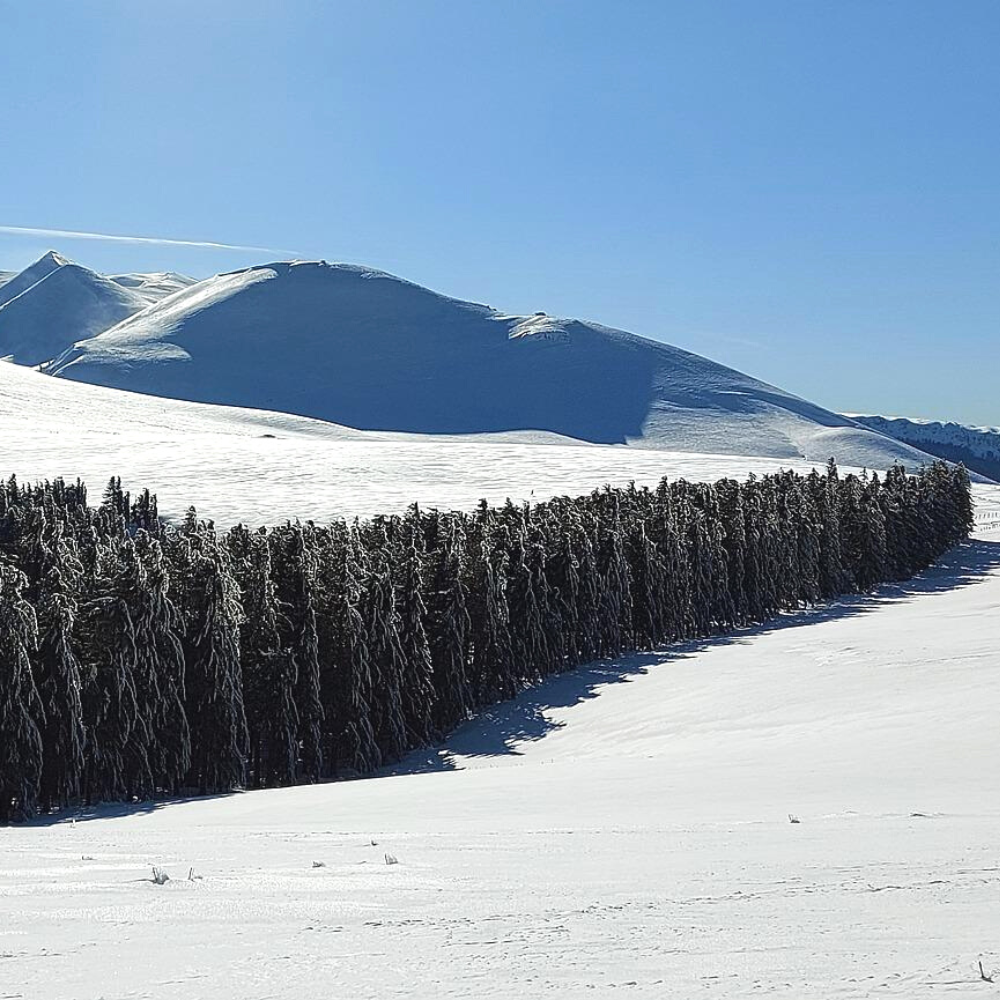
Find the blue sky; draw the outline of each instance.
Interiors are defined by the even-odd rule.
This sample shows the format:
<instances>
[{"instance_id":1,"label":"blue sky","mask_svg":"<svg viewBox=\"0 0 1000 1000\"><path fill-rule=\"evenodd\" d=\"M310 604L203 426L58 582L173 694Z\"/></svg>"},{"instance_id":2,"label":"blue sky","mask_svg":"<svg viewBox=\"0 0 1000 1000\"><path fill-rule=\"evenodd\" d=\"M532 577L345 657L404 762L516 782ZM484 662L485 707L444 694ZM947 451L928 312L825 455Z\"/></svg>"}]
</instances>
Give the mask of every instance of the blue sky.
<instances>
[{"instance_id":1,"label":"blue sky","mask_svg":"<svg viewBox=\"0 0 1000 1000\"><path fill-rule=\"evenodd\" d=\"M200 275L293 255L373 264L444 292L517 312L545 311L600 321L697 351L836 409L912 414L1000 425L1000 3L974 0L719 0L641 3L318 0L139 3L0 0L5 42L0 68L0 225L274 247L274 253L0 234L0 268L19 268L51 246L99 270L173 269Z\"/></svg>"}]
</instances>

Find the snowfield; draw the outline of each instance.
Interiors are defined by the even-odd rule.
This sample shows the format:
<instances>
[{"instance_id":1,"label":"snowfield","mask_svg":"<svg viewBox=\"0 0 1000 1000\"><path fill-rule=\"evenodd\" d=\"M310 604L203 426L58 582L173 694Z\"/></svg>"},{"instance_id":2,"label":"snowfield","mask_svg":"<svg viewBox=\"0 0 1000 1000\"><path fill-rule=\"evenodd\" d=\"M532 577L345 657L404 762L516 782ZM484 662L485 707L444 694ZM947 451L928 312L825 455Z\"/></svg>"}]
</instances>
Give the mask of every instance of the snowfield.
<instances>
[{"instance_id":1,"label":"snowfield","mask_svg":"<svg viewBox=\"0 0 1000 1000\"><path fill-rule=\"evenodd\" d=\"M412 502L451 509L470 509L482 498L495 502L585 493L605 483L654 485L664 476L703 480L787 468L809 471L813 463L772 458L688 454L588 444L544 432L454 436L367 432L291 415L164 399L53 378L16 365L0 364L0 426L4 433L1 474L30 482L59 476L85 479L96 501L111 475L120 475L127 489L149 488L158 494L163 515L178 519L190 503L221 527L241 521L254 525L279 523L291 517L318 521L399 511Z\"/></svg>"},{"instance_id":2,"label":"snowfield","mask_svg":"<svg viewBox=\"0 0 1000 1000\"><path fill-rule=\"evenodd\" d=\"M977 970L1000 968L1000 878L996 719L1000 703L1000 535L988 525L1000 508L1000 490L976 487L984 530L918 579L717 640L598 664L554 679L463 727L442 747L413 755L390 777L165 804L112 809L0 831L0 964L4 996L74 1000L121 998L651 997L969 997L993 994ZM170 882L153 884L152 865L167 870Z\"/></svg>"}]
</instances>

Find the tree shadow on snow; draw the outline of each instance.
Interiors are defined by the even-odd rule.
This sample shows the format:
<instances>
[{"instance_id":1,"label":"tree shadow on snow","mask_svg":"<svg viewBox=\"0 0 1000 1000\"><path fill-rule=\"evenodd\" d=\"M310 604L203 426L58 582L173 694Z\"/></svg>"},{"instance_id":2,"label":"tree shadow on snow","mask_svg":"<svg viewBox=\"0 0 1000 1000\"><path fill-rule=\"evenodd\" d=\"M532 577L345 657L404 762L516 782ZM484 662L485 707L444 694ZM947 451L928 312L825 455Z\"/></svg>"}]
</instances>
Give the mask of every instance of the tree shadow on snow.
<instances>
[{"instance_id":1,"label":"tree shadow on snow","mask_svg":"<svg viewBox=\"0 0 1000 1000\"><path fill-rule=\"evenodd\" d=\"M497 758L521 755L523 744L536 742L567 724L551 718L551 710L570 708L599 696L605 685L630 682L653 667L666 667L671 661L689 657L721 645L744 644L770 632L868 614L891 604L908 602L922 596L949 592L974 584L1000 569L1000 542L976 539L962 544L944 555L935 565L909 581L887 584L870 594L849 595L823 605L782 614L769 622L716 636L672 645L656 651L625 655L611 660L594 662L550 678L522 692L514 699L488 708L449 735L440 745L411 753L399 763L380 772L387 775L414 774L457 769L460 758Z\"/></svg>"},{"instance_id":2,"label":"tree shadow on snow","mask_svg":"<svg viewBox=\"0 0 1000 1000\"><path fill-rule=\"evenodd\" d=\"M606 685L630 682L655 667L665 668L673 661L688 658L717 646L748 643L769 632L868 614L888 605L911 601L921 596L950 592L979 582L985 577L1000 570L1000 542L977 539L962 544L943 556L933 567L909 581L885 585L872 594L850 595L817 607L782 614L770 622L725 634L587 664L550 678L526 690L512 700L491 706L452 733L437 746L412 752L399 763L384 768L372 777L437 772L457 769L461 758L501 758L521 755L523 744L537 742L567 724L551 718L551 710L570 708L599 696ZM31 819L24 826L49 826L57 823L143 816L166 807L206 801L242 794L233 792L206 796L189 796L132 803L115 803L71 809Z\"/></svg>"},{"instance_id":3,"label":"tree shadow on snow","mask_svg":"<svg viewBox=\"0 0 1000 1000\"><path fill-rule=\"evenodd\" d=\"M43 827L96 820L116 819L149 815L166 807L197 803L202 803L244 794L242 790L204 795L190 794L176 797L129 802L100 803L92 805L71 806L48 814L35 816L16 825L20 828Z\"/></svg>"}]
</instances>

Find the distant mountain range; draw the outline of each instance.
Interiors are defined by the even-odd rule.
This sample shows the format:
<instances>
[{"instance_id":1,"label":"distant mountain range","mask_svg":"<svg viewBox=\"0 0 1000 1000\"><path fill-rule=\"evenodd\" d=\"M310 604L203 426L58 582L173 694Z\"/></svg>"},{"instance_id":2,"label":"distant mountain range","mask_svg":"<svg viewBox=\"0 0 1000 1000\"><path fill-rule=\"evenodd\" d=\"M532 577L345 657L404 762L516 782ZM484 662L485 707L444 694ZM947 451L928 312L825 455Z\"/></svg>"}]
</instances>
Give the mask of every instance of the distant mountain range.
<instances>
[{"instance_id":1,"label":"distant mountain range","mask_svg":"<svg viewBox=\"0 0 1000 1000\"><path fill-rule=\"evenodd\" d=\"M449 298L375 269L320 261L277 262L197 280L169 274L101 276L52 252L0 286L0 353L59 377L165 397L286 412L364 429L447 435L537 429L587 441L707 453L768 456L822 462L832 455L845 465L885 468L897 461L913 466L927 459L917 448L732 369L676 347L584 321L545 315L510 316L487 306Z\"/></svg>"},{"instance_id":2,"label":"distant mountain range","mask_svg":"<svg viewBox=\"0 0 1000 1000\"><path fill-rule=\"evenodd\" d=\"M851 415L852 420L941 458L955 462L963 462L968 469L995 481L1000 481L1000 427L980 427L916 418L892 417L876 415Z\"/></svg>"}]
</instances>

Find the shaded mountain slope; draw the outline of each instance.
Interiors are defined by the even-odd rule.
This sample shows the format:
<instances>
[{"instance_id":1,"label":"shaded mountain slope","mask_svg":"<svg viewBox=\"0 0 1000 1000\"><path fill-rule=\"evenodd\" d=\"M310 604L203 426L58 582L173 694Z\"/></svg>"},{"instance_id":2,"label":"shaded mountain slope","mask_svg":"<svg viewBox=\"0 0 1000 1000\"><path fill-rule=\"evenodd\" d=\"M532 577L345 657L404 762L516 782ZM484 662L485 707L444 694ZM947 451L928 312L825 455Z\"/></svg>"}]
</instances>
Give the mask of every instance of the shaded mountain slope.
<instances>
[{"instance_id":1,"label":"shaded mountain slope","mask_svg":"<svg viewBox=\"0 0 1000 1000\"><path fill-rule=\"evenodd\" d=\"M765 455L821 461L833 454L843 463L886 467L894 461L919 462L925 457L914 449L770 385L681 349L595 324L546 316L508 316L488 307L448 298L384 273L357 266L287 261L220 275L188 287L64 353L45 369L54 375L162 396L286 411L366 429L455 434L529 429L550 431L594 443L625 443L691 451Z\"/></svg>"}]
</instances>

